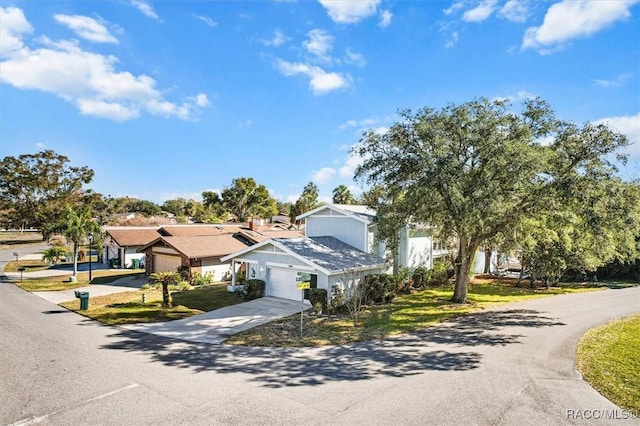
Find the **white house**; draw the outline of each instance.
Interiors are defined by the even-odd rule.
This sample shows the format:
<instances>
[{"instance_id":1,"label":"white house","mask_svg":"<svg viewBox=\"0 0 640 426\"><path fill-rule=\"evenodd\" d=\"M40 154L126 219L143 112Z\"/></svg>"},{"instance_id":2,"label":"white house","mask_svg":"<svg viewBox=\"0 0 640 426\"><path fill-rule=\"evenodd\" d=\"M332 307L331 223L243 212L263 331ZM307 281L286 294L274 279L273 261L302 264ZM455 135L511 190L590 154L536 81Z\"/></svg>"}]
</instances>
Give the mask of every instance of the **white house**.
<instances>
[{"instance_id":1,"label":"white house","mask_svg":"<svg viewBox=\"0 0 640 426\"><path fill-rule=\"evenodd\" d=\"M237 289L235 278L238 263L247 265L247 277L265 280L266 295L291 299L301 299L301 291L296 288L296 282L310 277L311 287L325 289L330 296L333 284L340 284L348 293L351 286L364 276L389 271L390 267L385 258L387 252L384 242L376 239L375 211L365 206L353 205L336 205L326 204L297 217L305 222L305 238L272 238L221 258L222 262L230 261L234 264L231 290ZM433 260L446 255L448 251L436 245L427 230L408 226L400 230L400 247L394 261L394 268L423 266L431 268Z\"/></svg>"},{"instance_id":2,"label":"white house","mask_svg":"<svg viewBox=\"0 0 640 426\"><path fill-rule=\"evenodd\" d=\"M332 236L353 246L365 252L375 254L380 257L389 257L385 242L377 240L377 226L374 222L376 212L366 206L358 205L345 205L327 204L296 217L297 220L305 219L305 233L306 237L323 236ZM434 261L449 254L448 250L430 235L429 228L412 225L408 225L399 230L399 241L398 252L393 258L393 270L397 272L398 268L407 267L413 269L419 266L431 268Z\"/></svg>"},{"instance_id":3,"label":"white house","mask_svg":"<svg viewBox=\"0 0 640 426\"><path fill-rule=\"evenodd\" d=\"M310 287L325 289L330 297L333 284L340 284L348 293L351 286L366 275L384 272L387 268L384 259L370 253L365 252L332 236L316 236L312 237L286 238L271 238L221 258L223 262L231 261L233 274L230 290L237 290L235 273L237 263L247 264L247 277L265 280L265 295L289 299L300 300L303 292L295 284L300 281L310 281Z\"/></svg>"}]
</instances>

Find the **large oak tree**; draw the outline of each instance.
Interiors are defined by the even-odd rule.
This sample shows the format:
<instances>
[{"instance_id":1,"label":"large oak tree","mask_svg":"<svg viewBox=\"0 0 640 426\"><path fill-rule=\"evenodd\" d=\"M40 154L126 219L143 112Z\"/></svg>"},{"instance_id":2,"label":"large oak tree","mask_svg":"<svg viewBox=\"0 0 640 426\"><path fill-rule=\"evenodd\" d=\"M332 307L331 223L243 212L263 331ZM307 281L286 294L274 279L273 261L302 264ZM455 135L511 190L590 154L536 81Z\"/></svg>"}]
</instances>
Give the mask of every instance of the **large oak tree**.
<instances>
[{"instance_id":1,"label":"large oak tree","mask_svg":"<svg viewBox=\"0 0 640 426\"><path fill-rule=\"evenodd\" d=\"M382 135L368 130L353 151L365 160L356 171L356 179L380 188L380 196L372 206L377 209L379 229L391 248L396 247L397 229L410 222L434 226L434 231L445 237L456 237L458 248L454 262L456 275L453 302L466 303L472 261L480 245L509 230L527 217L535 217L549 209L561 209L568 205L566 201L587 184L599 185L616 171L609 157L628 143L625 137L602 125L586 124L582 126L557 119L547 103L539 99L525 101L521 113L512 112L507 101L477 99L460 105L451 104L440 110L425 108L415 113L409 110L400 112L401 119Z\"/></svg>"},{"instance_id":2,"label":"large oak tree","mask_svg":"<svg viewBox=\"0 0 640 426\"><path fill-rule=\"evenodd\" d=\"M94 171L86 167L78 167L70 166L68 158L51 150L47 150L34 154L24 154L17 157L7 156L0 163L0 209L3 225L18 228L33 227L41 230L46 240L52 231L51 227L62 219L65 213L65 206L77 207L83 204L92 192L83 190L84 185L90 183L94 175Z\"/></svg>"},{"instance_id":3,"label":"large oak tree","mask_svg":"<svg viewBox=\"0 0 640 426\"><path fill-rule=\"evenodd\" d=\"M258 185L253 178L240 177L232 180L231 186L224 188L221 194L222 202L223 207L236 216L237 220L241 222L247 221L253 217L262 218L270 218L278 213L275 199L272 198L267 188L263 185Z\"/></svg>"}]
</instances>

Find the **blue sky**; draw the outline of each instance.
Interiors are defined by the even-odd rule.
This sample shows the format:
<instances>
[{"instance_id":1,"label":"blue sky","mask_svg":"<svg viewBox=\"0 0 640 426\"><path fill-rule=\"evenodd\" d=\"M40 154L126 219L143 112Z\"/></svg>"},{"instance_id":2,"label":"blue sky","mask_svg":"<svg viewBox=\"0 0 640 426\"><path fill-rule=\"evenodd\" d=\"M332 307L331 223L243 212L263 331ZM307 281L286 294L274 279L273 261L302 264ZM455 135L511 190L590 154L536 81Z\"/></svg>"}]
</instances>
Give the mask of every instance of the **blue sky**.
<instances>
[{"instance_id":1,"label":"blue sky","mask_svg":"<svg viewBox=\"0 0 640 426\"><path fill-rule=\"evenodd\" d=\"M105 195L138 197L160 203L178 197L199 199L203 190L219 190L241 176L253 177L281 201L294 201L309 181L316 182L325 201L339 183L360 191L351 178L359 161L347 151L369 127L383 131L395 121L399 109L437 108L479 97L512 99L514 103L537 95L549 102L560 118L580 123L604 120L635 143L629 150L630 162L621 174L628 178L640 178L640 1L608 0L539 1L535 0L433 1L338 0L258 1L155 1L139 0L83 1L1 0L0 33L0 157L51 149L70 158L73 165L87 165L96 172L91 188Z\"/></svg>"}]
</instances>

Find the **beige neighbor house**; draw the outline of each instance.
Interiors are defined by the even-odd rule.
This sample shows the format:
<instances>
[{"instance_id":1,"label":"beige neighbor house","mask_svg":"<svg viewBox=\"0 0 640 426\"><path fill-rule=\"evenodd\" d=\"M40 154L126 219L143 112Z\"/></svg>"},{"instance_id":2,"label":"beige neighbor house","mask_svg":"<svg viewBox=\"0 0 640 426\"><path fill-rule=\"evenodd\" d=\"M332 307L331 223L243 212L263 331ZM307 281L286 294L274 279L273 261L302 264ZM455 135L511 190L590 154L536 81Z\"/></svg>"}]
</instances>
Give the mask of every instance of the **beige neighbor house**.
<instances>
[{"instance_id":1,"label":"beige neighbor house","mask_svg":"<svg viewBox=\"0 0 640 426\"><path fill-rule=\"evenodd\" d=\"M131 268L134 262L134 259L144 265L144 253L138 252L138 249L148 244L159 236L158 231L159 227L105 227L106 236L103 247L103 263L125 268Z\"/></svg>"},{"instance_id":2,"label":"beige neighbor house","mask_svg":"<svg viewBox=\"0 0 640 426\"><path fill-rule=\"evenodd\" d=\"M177 236L160 236L145 246L139 249L146 257L145 270L148 274L156 272L176 271L181 267L185 267L191 276L195 273L206 274L212 274L215 281L227 280L231 278L231 263L221 261L221 257L233 252L248 247L245 243L230 233L215 235Z\"/></svg>"},{"instance_id":3,"label":"beige neighbor house","mask_svg":"<svg viewBox=\"0 0 640 426\"><path fill-rule=\"evenodd\" d=\"M185 267L189 274L199 273L203 274L212 273L215 281L221 281L231 279L231 263L222 261L221 257L273 237L298 237L303 234L299 231L288 231L266 225L261 227L256 221L245 226L241 224L207 225L188 225L166 226L158 228L155 238L136 249L145 259L145 270L147 274L158 272L175 271L179 268Z\"/></svg>"}]
</instances>

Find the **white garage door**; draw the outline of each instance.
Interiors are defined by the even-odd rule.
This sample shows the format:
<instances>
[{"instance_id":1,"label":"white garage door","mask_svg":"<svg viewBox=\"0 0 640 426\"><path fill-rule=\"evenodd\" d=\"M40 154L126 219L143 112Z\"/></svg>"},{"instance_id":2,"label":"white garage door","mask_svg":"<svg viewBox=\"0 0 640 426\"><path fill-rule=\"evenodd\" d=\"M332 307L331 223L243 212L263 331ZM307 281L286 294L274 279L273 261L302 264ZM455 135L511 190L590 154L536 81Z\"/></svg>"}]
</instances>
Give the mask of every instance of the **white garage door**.
<instances>
[{"instance_id":1,"label":"white garage door","mask_svg":"<svg viewBox=\"0 0 640 426\"><path fill-rule=\"evenodd\" d=\"M172 272L176 272L177 268L181 266L181 258L177 256L173 256L156 254L154 257L154 272L165 272L169 271Z\"/></svg>"},{"instance_id":2,"label":"white garage door","mask_svg":"<svg viewBox=\"0 0 640 426\"><path fill-rule=\"evenodd\" d=\"M296 279L297 273L296 271L281 269L269 268L269 273L267 283L266 295L281 298L297 300L301 300L302 294L302 290L298 290L296 287Z\"/></svg>"}]
</instances>

